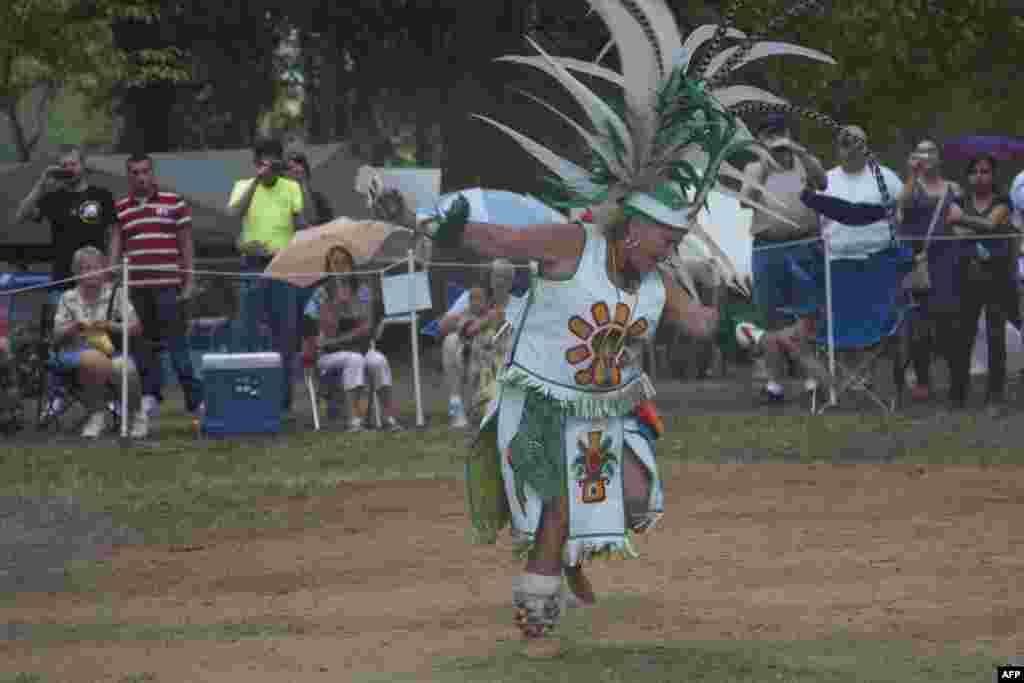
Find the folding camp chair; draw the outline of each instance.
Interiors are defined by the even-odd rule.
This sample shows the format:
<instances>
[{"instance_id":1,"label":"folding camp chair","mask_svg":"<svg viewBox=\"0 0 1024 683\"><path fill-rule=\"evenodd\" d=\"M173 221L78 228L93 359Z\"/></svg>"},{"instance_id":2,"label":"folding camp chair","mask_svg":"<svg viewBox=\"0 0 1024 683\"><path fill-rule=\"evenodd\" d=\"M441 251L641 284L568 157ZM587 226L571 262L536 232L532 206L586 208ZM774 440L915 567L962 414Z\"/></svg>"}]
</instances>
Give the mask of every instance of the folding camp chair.
<instances>
[{"instance_id":1,"label":"folding camp chair","mask_svg":"<svg viewBox=\"0 0 1024 683\"><path fill-rule=\"evenodd\" d=\"M320 379L319 371L316 366L304 369L304 381L308 395L310 399L315 430L319 431L321 427L319 400L322 398L329 402L339 400L333 389L338 388L324 386ZM367 425L379 430L383 425L383 419L377 392L377 387L369 373L367 373L366 384L365 388L368 393L369 404L368 402L369 413L366 417ZM374 351L387 323L386 318L378 323L370 342L369 350ZM351 405L346 397L346 402L351 412Z\"/></svg>"},{"instance_id":2,"label":"folding camp chair","mask_svg":"<svg viewBox=\"0 0 1024 683\"><path fill-rule=\"evenodd\" d=\"M828 408L837 406L840 395L855 393L863 394L888 413L902 405L906 371L909 364L910 335L916 310L902 287L902 280L912 267L911 250L904 246L892 246L865 259L844 259L831 261L831 331L828 316L819 321L815 345L820 357L826 355L830 346L837 352L860 352L865 355L851 367L836 361L831 379L830 397L819 405L818 396L819 387L811 391L811 412L819 414ZM875 363L883 356L888 356L892 363L894 396L886 401L876 389L873 379Z\"/></svg>"},{"instance_id":3,"label":"folding camp chair","mask_svg":"<svg viewBox=\"0 0 1024 683\"><path fill-rule=\"evenodd\" d=\"M54 429L58 431L63 430L65 420L75 406L82 403L79 387L73 373L58 362L53 346L53 324L56 307L51 303L41 305L41 315L33 348L24 350L26 357L33 359L29 382L32 394L37 398L36 422L38 430ZM120 423L120 387L110 384L104 404L108 413L108 425L119 431Z\"/></svg>"}]
</instances>

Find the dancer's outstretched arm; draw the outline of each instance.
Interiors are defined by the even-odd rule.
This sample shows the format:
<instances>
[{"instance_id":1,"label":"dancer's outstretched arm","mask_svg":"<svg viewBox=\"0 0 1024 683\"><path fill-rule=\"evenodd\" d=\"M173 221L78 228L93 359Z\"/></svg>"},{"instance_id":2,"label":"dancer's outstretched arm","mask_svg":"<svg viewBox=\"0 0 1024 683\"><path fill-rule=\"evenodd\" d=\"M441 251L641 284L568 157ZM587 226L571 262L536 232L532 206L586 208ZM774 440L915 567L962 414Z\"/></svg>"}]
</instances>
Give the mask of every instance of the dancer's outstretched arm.
<instances>
[{"instance_id":1,"label":"dancer's outstretched arm","mask_svg":"<svg viewBox=\"0 0 1024 683\"><path fill-rule=\"evenodd\" d=\"M426 221L418 221L406 206L401 194L393 190L387 190L377 198L374 209L377 218L404 225L426 234L437 245L465 248L486 259L505 258L515 261L537 261L542 274L548 277L570 275L574 273L586 240L584 228L577 223L553 223L517 227L469 221L469 203L463 198L458 198L444 214Z\"/></svg>"}]
</instances>

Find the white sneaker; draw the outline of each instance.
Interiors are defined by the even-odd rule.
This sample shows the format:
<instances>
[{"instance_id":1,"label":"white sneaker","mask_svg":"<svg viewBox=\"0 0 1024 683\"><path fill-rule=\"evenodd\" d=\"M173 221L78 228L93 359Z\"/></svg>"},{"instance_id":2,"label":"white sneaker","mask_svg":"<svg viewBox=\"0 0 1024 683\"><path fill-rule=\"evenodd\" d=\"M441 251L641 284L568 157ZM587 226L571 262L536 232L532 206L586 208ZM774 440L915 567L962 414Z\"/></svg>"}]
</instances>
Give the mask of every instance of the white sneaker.
<instances>
[{"instance_id":1,"label":"white sneaker","mask_svg":"<svg viewBox=\"0 0 1024 683\"><path fill-rule=\"evenodd\" d=\"M140 408L135 414L132 422L132 426L130 434L130 438L139 439L146 438L149 433L149 416L144 408Z\"/></svg>"},{"instance_id":2,"label":"white sneaker","mask_svg":"<svg viewBox=\"0 0 1024 683\"><path fill-rule=\"evenodd\" d=\"M346 431L350 433L355 433L365 431L361 420L356 419L351 421Z\"/></svg>"},{"instance_id":3,"label":"white sneaker","mask_svg":"<svg viewBox=\"0 0 1024 683\"><path fill-rule=\"evenodd\" d=\"M453 397L449 402L448 414L450 419L450 427L454 429L464 429L468 427L468 421L466 417L465 410L462 401L457 398Z\"/></svg>"},{"instance_id":4,"label":"white sneaker","mask_svg":"<svg viewBox=\"0 0 1024 683\"><path fill-rule=\"evenodd\" d=\"M159 413L159 402L156 396L149 395L144 395L142 398L141 407L148 417L157 417Z\"/></svg>"},{"instance_id":5,"label":"white sneaker","mask_svg":"<svg viewBox=\"0 0 1024 683\"><path fill-rule=\"evenodd\" d=\"M97 438L102 434L106 427L106 412L101 410L95 412L90 415L83 429L82 434L83 437L92 439Z\"/></svg>"},{"instance_id":6,"label":"white sneaker","mask_svg":"<svg viewBox=\"0 0 1024 683\"><path fill-rule=\"evenodd\" d=\"M61 415L65 409L65 403L63 397L57 396L52 399L44 410L43 421L51 420Z\"/></svg>"}]
</instances>

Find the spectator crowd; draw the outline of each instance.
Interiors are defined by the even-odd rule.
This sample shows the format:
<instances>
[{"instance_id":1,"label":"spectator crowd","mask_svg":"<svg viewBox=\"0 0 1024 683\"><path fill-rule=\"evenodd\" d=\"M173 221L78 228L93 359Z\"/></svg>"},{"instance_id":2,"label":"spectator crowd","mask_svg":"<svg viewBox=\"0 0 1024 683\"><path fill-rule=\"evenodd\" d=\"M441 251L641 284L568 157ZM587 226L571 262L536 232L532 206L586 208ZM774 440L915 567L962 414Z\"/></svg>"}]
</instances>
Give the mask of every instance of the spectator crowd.
<instances>
[{"instance_id":1,"label":"spectator crowd","mask_svg":"<svg viewBox=\"0 0 1024 683\"><path fill-rule=\"evenodd\" d=\"M823 306L824 239L833 259L865 259L892 246L892 224L920 262L927 262L930 287L910 293L918 312L912 346L912 397L920 402L932 399L932 360L942 357L950 370L949 400L956 409L966 405L970 383L970 359L982 315L987 336L988 372L986 403L996 410L1005 404L1007 375L1006 324L1020 329L1021 233L1024 229L1024 170L1004 190L995 184L1000 162L996 155L981 149L958 167L943 163L940 147L929 139L918 142L902 176L887 167L870 168L866 151L869 134L856 124L845 127L836 142L837 166L829 170L800 143L784 116L772 115L755 131L775 163L758 161L746 166L741 196L759 203L753 214L753 301L768 329L819 319ZM164 399L162 354L166 351L183 390L185 409L199 418L205 408L203 383L193 366L184 303L195 295L194 244L188 200L162 187L152 156L135 153L125 161L130 192L120 199L90 182L83 149L65 146L20 203L17 221L49 221L54 237L52 312L55 362L50 364L48 413L59 415L73 391L89 412L82 434L93 438L103 433L117 409L113 388L127 376L132 437L147 437ZM277 140L263 140L253 148L254 176L237 180L226 202L226 211L238 220L238 311L232 323L232 351L262 351L262 330L269 329L269 349L280 354L285 375L281 411L291 411L299 352L328 402L327 419L337 419L346 403L349 430L365 428L370 399L379 401L382 425L400 431L389 362L375 347L384 313L379 279L343 275L354 270L352 255L340 247L328 254L323 271L338 275L302 289L280 280L257 277L300 230L335 218L328 200L311 188L311 167L303 153L287 153ZM503 328L527 288L526 278L505 261L495 261L486 287L465 290L439 322L451 426L464 429L479 414ZM786 393L781 380L796 358L759 358L755 374L765 400L782 400ZM129 302L120 301L120 284L107 267L124 258L133 266ZM118 346L125 328L132 339L127 359ZM765 211L764 194L780 199L778 211ZM793 269L806 277L806 284L793 286Z\"/></svg>"},{"instance_id":2,"label":"spectator crowd","mask_svg":"<svg viewBox=\"0 0 1024 683\"><path fill-rule=\"evenodd\" d=\"M754 301L771 325L780 325L779 317L819 316L824 307L824 243L833 262L848 259L866 260L892 247L895 239L913 254L912 276L900 284L914 313L910 321L911 396L922 403L933 399L932 369L935 358L944 359L949 375L948 402L952 409L966 408L970 385L971 355L984 313L988 360L986 403L990 412L1002 413L1006 400L1007 364L1007 322L1020 331L1021 232L1024 226L1024 172L1019 172L1008 191L997 187L998 151L980 145L961 159L959 167L943 162L940 147L933 140L920 140L909 157L903 179L887 167L870 168L867 155L868 134L859 126L846 125L836 142L837 166L823 174L820 163L796 142L784 117L772 115L756 133L777 162L770 168L759 162L747 166L743 195L756 200L761 188L781 198L788 210L773 216L755 208L752 226ZM778 379L779 368L762 368L763 397L780 401L785 393ZM927 286L918 285L918 273L927 272Z\"/></svg>"}]
</instances>

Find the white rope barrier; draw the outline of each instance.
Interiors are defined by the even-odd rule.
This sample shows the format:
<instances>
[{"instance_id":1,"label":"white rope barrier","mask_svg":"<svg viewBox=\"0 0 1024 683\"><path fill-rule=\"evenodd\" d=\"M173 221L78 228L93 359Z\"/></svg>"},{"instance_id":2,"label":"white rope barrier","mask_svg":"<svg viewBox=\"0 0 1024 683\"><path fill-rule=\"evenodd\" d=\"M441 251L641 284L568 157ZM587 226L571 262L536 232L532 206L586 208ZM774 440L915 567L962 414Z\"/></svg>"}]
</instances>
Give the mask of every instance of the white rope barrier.
<instances>
[{"instance_id":1,"label":"white rope barrier","mask_svg":"<svg viewBox=\"0 0 1024 683\"><path fill-rule=\"evenodd\" d=\"M897 234L894 241L899 242L944 241L970 241L993 240L1008 240L1024 238L1024 233L1009 233L994 235L988 234L966 235L948 235L938 236L934 235L930 237ZM823 235L812 238L766 244L752 247L752 251L761 251L785 248L825 241Z\"/></svg>"},{"instance_id":2,"label":"white rope barrier","mask_svg":"<svg viewBox=\"0 0 1024 683\"><path fill-rule=\"evenodd\" d=\"M409 316L412 351L414 391L416 410L416 427L423 427L425 423L422 402L420 381L419 346L417 324L417 317L414 273L415 275L415 259L413 249L408 250L409 297L410 309Z\"/></svg>"},{"instance_id":3,"label":"white rope barrier","mask_svg":"<svg viewBox=\"0 0 1024 683\"><path fill-rule=\"evenodd\" d=\"M28 292L47 289L52 289L59 285L75 282L100 273L108 273L117 271L121 269L118 265L90 272L88 275L79 275L52 282L11 290L4 291L0 291L0 296L11 296Z\"/></svg>"},{"instance_id":4,"label":"white rope barrier","mask_svg":"<svg viewBox=\"0 0 1024 683\"><path fill-rule=\"evenodd\" d=\"M752 251L764 251L776 249L786 248L803 245L812 244L824 241L824 237L819 236L811 238L781 242L773 242L769 244L764 244L752 247Z\"/></svg>"}]
</instances>

